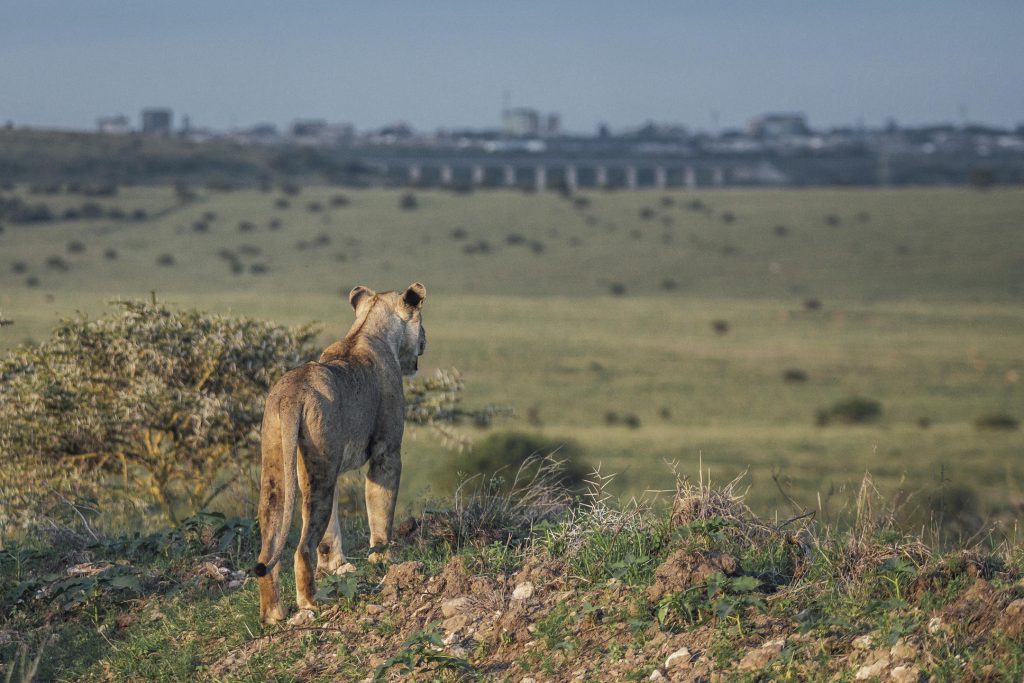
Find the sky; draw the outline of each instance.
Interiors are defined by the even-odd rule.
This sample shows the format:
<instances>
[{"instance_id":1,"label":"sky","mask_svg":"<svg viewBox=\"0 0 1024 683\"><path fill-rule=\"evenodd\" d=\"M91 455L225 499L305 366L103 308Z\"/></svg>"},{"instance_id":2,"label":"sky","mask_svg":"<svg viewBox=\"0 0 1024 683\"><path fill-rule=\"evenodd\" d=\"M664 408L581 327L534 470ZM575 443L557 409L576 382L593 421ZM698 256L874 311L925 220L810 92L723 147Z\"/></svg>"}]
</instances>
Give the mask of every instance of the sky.
<instances>
[{"instance_id":1,"label":"sky","mask_svg":"<svg viewBox=\"0 0 1024 683\"><path fill-rule=\"evenodd\" d=\"M772 111L805 112L812 126L906 124L973 121L1013 127L1024 121L1024 0L767 0L641 1L565 0L558 2L343 1L183 0L0 0L0 120L41 127L92 128L98 116L124 113L137 124L141 107L166 105L196 125L224 129L268 122L283 126L298 118L320 118L368 129L404 120L418 129L498 127L506 93L513 105L560 113L565 130L592 133L601 122L621 130L653 121L707 130L745 126L757 114Z\"/></svg>"}]
</instances>

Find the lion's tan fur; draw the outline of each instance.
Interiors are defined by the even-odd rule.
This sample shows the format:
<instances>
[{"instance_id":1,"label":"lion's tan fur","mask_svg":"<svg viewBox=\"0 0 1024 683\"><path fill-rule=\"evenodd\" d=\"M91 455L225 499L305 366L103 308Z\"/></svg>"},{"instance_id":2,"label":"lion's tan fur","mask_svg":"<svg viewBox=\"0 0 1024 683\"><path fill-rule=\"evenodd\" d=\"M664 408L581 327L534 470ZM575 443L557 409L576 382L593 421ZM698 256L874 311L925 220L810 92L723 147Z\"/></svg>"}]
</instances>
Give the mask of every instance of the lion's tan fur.
<instances>
[{"instance_id":1,"label":"lion's tan fur","mask_svg":"<svg viewBox=\"0 0 1024 683\"><path fill-rule=\"evenodd\" d=\"M349 296L357 318L344 338L325 349L318 361L289 371L272 388L267 398L262 426L262 466L259 516L263 545L254 572L259 577L261 621L272 624L284 618L278 579L297 489L302 493L302 534L294 557L298 608L314 610L315 570L333 572L345 564L337 512L337 479L340 473L369 463L364 490L370 530L371 561L386 559L401 471L400 452L404 427L403 376L414 374L426 343L420 315L427 291L416 282L404 291L377 293L365 287L355 287Z\"/></svg>"}]
</instances>

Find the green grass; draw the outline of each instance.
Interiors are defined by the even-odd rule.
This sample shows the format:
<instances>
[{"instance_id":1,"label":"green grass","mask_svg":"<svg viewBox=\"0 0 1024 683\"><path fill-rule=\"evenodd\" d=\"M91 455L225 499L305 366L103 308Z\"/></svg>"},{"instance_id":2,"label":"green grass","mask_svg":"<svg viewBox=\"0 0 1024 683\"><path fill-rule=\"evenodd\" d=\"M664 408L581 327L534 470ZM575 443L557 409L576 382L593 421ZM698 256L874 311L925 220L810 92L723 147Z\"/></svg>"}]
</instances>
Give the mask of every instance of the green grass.
<instances>
[{"instance_id":1,"label":"green grass","mask_svg":"<svg viewBox=\"0 0 1024 683\"><path fill-rule=\"evenodd\" d=\"M936 489L951 482L977 490L986 512L1009 514L1022 496L1019 431L978 431L973 421L990 413L1024 416L1024 384L1009 381L1011 371L1022 372L1024 251L1024 191L1014 189L809 190L587 193L592 205L584 211L553 194L483 191L467 195L420 191L417 211L401 211L398 191L307 188L284 210L273 208L279 192L202 193L201 201L178 209L172 188L127 188L102 204L170 213L141 223L101 221L6 227L0 238L0 312L16 324L0 328L0 347L43 337L58 316L77 310L100 313L110 298L159 296L176 304L263 316L282 322L324 321L324 342L343 333L352 317L342 294L357 283L388 290L421 279L429 289L426 368L456 366L466 374L466 404L510 404L521 418L501 426L578 440L589 463L617 473L616 490L633 493L664 486L664 459L677 459L692 473L701 457L719 481L749 469L749 500L759 512L790 511L771 474L802 504L833 518L852 497L847 493L869 469L885 494L911 493L909 507L925 507ZM424 493L437 469L455 467L457 458L425 434L410 432L405 450L404 504ZM882 417L872 424L814 426L815 412L854 395L881 401ZM247 273L235 277L217 251L257 246L262 254L241 257ZM636 414L639 429L605 424L607 412ZM542 254L505 242L512 232L546 246ZM28 196L60 208L86 200L63 196ZM206 235L190 228L208 210L218 214ZM67 273L46 269L50 255L61 255L72 266ZM809 381L789 384L781 377L790 368L804 369ZM322 235L330 244L299 251L295 243ZM465 254L463 246L487 240L491 253ZM345 208L330 208L330 198L341 191L352 200ZM65 250L71 239L87 244L81 256ZM685 204L698 196L711 211L692 211ZM813 297L823 302L821 311L806 311L802 302ZM164 252L175 255L174 268L155 265ZM728 334L716 335L710 323L728 320ZM265 276L247 272L254 262L268 266ZM259 226L249 234L237 230L243 219ZM608 293L616 281L625 285L625 297ZM15 261L28 263L28 274L11 272ZM657 209L652 221L639 217L644 206ZM25 287L27 275L39 277L40 288ZM313 201L327 208L318 214L304 208ZM118 249L117 261L102 257L106 248ZM273 217L285 224L275 232L266 227ZM825 224L829 213L841 217L838 227ZM725 210L738 216L731 224L720 220ZM775 225L788 226L785 238L774 235ZM453 229L464 228L467 238L453 240Z\"/></svg>"}]
</instances>

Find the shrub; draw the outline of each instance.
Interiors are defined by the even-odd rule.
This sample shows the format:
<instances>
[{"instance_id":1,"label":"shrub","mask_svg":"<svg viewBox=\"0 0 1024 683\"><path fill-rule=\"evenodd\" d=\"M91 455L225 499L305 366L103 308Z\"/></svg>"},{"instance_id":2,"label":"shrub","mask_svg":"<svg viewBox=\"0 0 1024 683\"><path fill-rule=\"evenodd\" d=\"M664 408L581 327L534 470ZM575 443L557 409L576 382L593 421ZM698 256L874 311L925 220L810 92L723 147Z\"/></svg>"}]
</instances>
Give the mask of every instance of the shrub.
<instances>
[{"instance_id":1,"label":"shrub","mask_svg":"<svg viewBox=\"0 0 1024 683\"><path fill-rule=\"evenodd\" d=\"M979 416L975 421L975 427L980 430L1007 430L1011 431L1019 428L1020 420L1008 414L1002 413L993 413Z\"/></svg>"},{"instance_id":2,"label":"shrub","mask_svg":"<svg viewBox=\"0 0 1024 683\"><path fill-rule=\"evenodd\" d=\"M721 218L724 223L729 224L735 222L736 216L733 212L729 211L722 212Z\"/></svg>"},{"instance_id":3,"label":"shrub","mask_svg":"<svg viewBox=\"0 0 1024 683\"><path fill-rule=\"evenodd\" d=\"M573 440L557 439L515 431L495 432L473 445L469 450L459 455L435 476L435 484L445 493L456 488L460 482L470 477L479 477L485 481L493 480L496 490L507 491L515 474L523 467L531 465L535 468L543 456L552 455L554 459L562 461L561 482L567 489L580 490L589 471L582 462L583 454L582 448Z\"/></svg>"},{"instance_id":4,"label":"shrub","mask_svg":"<svg viewBox=\"0 0 1024 683\"><path fill-rule=\"evenodd\" d=\"M86 249L86 246L83 242L76 240L67 243L67 249L69 253L75 254L79 254L84 253Z\"/></svg>"},{"instance_id":5,"label":"shrub","mask_svg":"<svg viewBox=\"0 0 1024 683\"><path fill-rule=\"evenodd\" d=\"M716 334L721 335L728 333L730 326L727 320L718 319L711 322L712 329Z\"/></svg>"},{"instance_id":6,"label":"shrub","mask_svg":"<svg viewBox=\"0 0 1024 683\"><path fill-rule=\"evenodd\" d=\"M319 202L314 201L307 204L307 211L311 213L319 213L323 211L323 204Z\"/></svg>"},{"instance_id":7,"label":"shrub","mask_svg":"<svg viewBox=\"0 0 1024 683\"><path fill-rule=\"evenodd\" d=\"M460 240L464 239L469 235L466 229L461 227L457 227L451 230L450 236L454 240Z\"/></svg>"},{"instance_id":8,"label":"shrub","mask_svg":"<svg viewBox=\"0 0 1024 683\"><path fill-rule=\"evenodd\" d=\"M526 243L526 238L518 233L509 233L506 238L506 243L511 246L516 246L521 245Z\"/></svg>"},{"instance_id":9,"label":"shrub","mask_svg":"<svg viewBox=\"0 0 1024 683\"><path fill-rule=\"evenodd\" d=\"M246 233L254 231L256 227L254 223L250 221L240 221L237 226L239 232Z\"/></svg>"},{"instance_id":10,"label":"shrub","mask_svg":"<svg viewBox=\"0 0 1024 683\"><path fill-rule=\"evenodd\" d=\"M836 227L841 224L841 220L839 216L835 214L829 214L824 217L825 224L832 227Z\"/></svg>"},{"instance_id":11,"label":"shrub","mask_svg":"<svg viewBox=\"0 0 1024 683\"><path fill-rule=\"evenodd\" d=\"M823 426L829 424L833 421L848 424L861 424L876 421L881 417L882 409L881 403L872 399L861 397L852 397L837 402L827 409L818 410L816 421L818 425Z\"/></svg>"},{"instance_id":12,"label":"shrub","mask_svg":"<svg viewBox=\"0 0 1024 683\"><path fill-rule=\"evenodd\" d=\"M289 329L258 321L172 310L163 305L124 301L117 312L95 321L80 317L60 321L50 339L37 346L17 349L0 363L0 447L8 462L0 475L1 527L11 524L11 516L33 508L30 492L57 487L104 502L111 500L114 491L141 506L158 504L168 518L176 520L183 509L200 510L215 497L226 468L234 477L242 473L238 465L254 451L264 396L279 373L311 356L312 328Z\"/></svg>"},{"instance_id":13,"label":"shrub","mask_svg":"<svg viewBox=\"0 0 1024 683\"><path fill-rule=\"evenodd\" d=\"M784 382L797 383L807 382L808 378L807 372L799 368L788 368L783 373L783 378Z\"/></svg>"},{"instance_id":14,"label":"shrub","mask_svg":"<svg viewBox=\"0 0 1024 683\"><path fill-rule=\"evenodd\" d=\"M652 220L655 216L655 210L649 207L645 207L640 210L639 215L641 219L646 220Z\"/></svg>"},{"instance_id":15,"label":"shrub","mask_svg":"<svg viewBox=\"0 0 1024 683\"><path fill-rule=\"evenodd\" d=\"M661 288L666 291L673 291L679 288L678 282L671 278L664 278L661 283Z\"/></svg>"},{"instance_id":16,"label":"shrub","mask_svg":"<svg viewBox=\"0 0 1024 683\"><path fill-rule=\"evenodd\" d=\"M804 309L811 312L818 311L822 308L822 304L820 300L812 297L804 300L803 305Z\"/></svg>"},{"instance_id":17,"label":"shrub","mask_svg":"<svg viewBox=\"0 0 1024 683\"><path fill-rule=\"evenodd\" d=\"M330 202L330 206L338 208L348 206L350 202L349 198L343 194L337 194L332 196Z\"/></svg>"},{"instance_id":18,"label":"shrub","mask_svg":"<svg viewBox=\"0 0 1024 683\"><path fill-rule=\"evenodd\" d=\"M59 271L65 271L69 270L68 263L62 258L58 256L51 256L46 259L46 266L51 269Z\"/></svg>"},{"instance_id":19,"label":"shrub","mask_svg":"<svg viewBox=\"0 0 1024 683\"><path fill-rule=\"evenodd\" d=\"M624 296L626 292L626 288L624 284L620 282L613 282L609 287L610 295L617 296Z\"/></svg>"},{"instance_id":20,"label":"shrub","mask_svg":"<svg viewBox=\"0 0 1024 683\"><path fill-rule=\"evenodd\" d=\"M402 195L399 201L400 208L404 210L416 210L418 207L418 200L415 194L409 192Z\"/></svg>"},{"instance_id":21,"label":"shrub","mask_svg":"<svg viewBox=\"0 0 1024 683\"><path fill-rule=\"evenodd\" d=\"M118 257L118 253L116 249L112 248L107 248L104 252L104 258L108 260L116 260Z\"/></svg>"},{"instance_id":22,"label":"shrub","mask_svg":"<svg viewBox=\"0 0 1024 683\"><path fill-rule=\"evenodd\" d=\"M290 208L290 203L287 199L283 198L279 198L274 202L275 208L283 210Z\"/></svg>"},{"instance_id":23,"label":"shrub","mask_svg":"<svg viewBox=\"0 0 1024 683\"><path fill-rule=\"evenodd\" d=\"M780 237L786 237L789 231L787 226L779 224L773 227L773 235Z\"/></svg>"},{"instance_id":24,"label":"shrub","mask_svg":"<svg viewBox=\"0 0 1024 683\"><path fill-rule=\"evenodd\" d=\"M175 263L175 259L173 255L168 253L160 255L157 259L157 264L164 267L172 267Z\"/></svg>"},{"instance_id":25,"label":"shrub","mask_svg":"<svg viewBox=\"0 0 1024 683\"><path fill-rule=\"evenodd\" d=\"M605 424L609 426L617 426L621 425L633 429L638 429L641 425L639 417L632 413L625 413L614 411L609 411L605 413L604 420Z\"/></svg>"}]
</instances>

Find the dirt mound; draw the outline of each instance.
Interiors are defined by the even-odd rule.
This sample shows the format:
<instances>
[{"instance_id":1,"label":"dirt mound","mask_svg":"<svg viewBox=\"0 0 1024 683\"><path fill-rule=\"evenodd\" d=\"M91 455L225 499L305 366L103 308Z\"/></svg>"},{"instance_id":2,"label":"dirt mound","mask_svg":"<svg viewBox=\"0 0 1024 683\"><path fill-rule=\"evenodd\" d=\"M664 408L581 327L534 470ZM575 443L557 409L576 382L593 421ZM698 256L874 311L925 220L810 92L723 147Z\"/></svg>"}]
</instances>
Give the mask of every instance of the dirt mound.
<instances>
[{"instance_id":1,"label":"dirt mound","mask_svg":"<svg viewBox=\"0 0 1024 683\"><path fill-rule=\"evenodd\" d=\"M410 561L392 565L382 581L381 597L384 602L388 603L397 601L400 595L420 586L425 580L423 573L424 567L423 563L418 561Z\"/></svg>"},{"instance_id":2,"label":"dirt mound","mask_svg":"<svg viewBox=\"0 0 1024 683\"><path fill-rule=\"evenodd\" d=\"M717 573L721 573L727 576L735 576L739 570L739 563L735 557L726 553L711 551L704 553L696 553L685 550L678 550L670 555L663 563L656 568L654 581L647 589L648 598L652 601L657 601L667 594L679 592L703 583L711 576Z\"/></svg>"}]
</instances>

